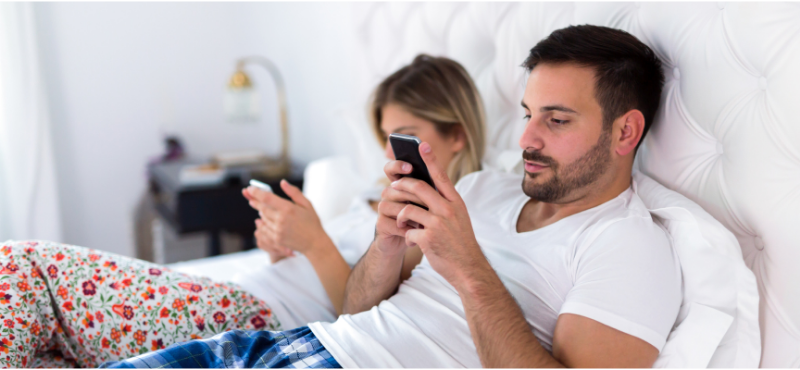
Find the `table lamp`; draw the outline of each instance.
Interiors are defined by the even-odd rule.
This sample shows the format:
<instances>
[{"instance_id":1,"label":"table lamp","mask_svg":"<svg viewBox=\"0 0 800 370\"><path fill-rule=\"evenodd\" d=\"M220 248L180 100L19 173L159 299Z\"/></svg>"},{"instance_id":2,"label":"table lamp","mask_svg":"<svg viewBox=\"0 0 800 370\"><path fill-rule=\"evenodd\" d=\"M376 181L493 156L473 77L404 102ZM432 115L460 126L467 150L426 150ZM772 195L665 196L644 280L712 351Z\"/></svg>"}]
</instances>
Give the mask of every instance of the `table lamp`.
<instances>
[{"instance_id":1,"label":"table lamp","mask_svg":"<svg viewBox=\"0 0 800 370\"><path fill-rule=\"evenodd\" d=\"M249 122L258 120L261 112L259 95L252 82L251 78L244 72L244 67L249 64L255 64L264 67L272 77L276 86L281 132L281 153L279 158L265 158L264 174L271 178L283 178L289 174L290 164L288 153L288 118L284 83L280 73L274 63L268 59L260 56L250 56L237 60L236 69L229 82L226 91L224 103L225 113L229 121Z\"/></svg>"}]
</instances>

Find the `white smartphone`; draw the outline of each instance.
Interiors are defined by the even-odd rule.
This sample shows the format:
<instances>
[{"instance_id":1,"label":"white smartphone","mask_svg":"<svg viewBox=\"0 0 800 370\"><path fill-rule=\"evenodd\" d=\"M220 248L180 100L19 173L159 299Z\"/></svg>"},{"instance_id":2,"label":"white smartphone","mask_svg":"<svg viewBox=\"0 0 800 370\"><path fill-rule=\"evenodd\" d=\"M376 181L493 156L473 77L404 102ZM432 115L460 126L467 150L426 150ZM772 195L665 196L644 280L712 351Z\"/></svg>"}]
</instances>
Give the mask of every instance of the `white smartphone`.
<instances>
[{"instance_id":1,"label":"white smartphone","mask_svg":"<svg viewBox=\"0 0 800 370\"><path fill-rule=\"evenodd\" d=\"M249 183L252 186L254 186L262 190L269 192L273 192L273 191L270 185L254 179L251 179Z\"/></svg>"}]
</instances>

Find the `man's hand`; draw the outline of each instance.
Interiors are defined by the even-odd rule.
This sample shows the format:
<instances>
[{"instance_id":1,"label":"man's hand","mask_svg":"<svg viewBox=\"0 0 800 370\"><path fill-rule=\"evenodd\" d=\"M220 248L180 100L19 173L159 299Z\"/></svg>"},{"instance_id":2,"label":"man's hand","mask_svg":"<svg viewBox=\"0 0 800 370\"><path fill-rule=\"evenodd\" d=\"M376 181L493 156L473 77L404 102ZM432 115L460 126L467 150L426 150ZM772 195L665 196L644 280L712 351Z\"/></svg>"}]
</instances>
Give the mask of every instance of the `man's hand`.
<instances>
[{"instance_id":1,"label":"man's hand","mask_svg":"<svg viewBox=\"0 0 800 370\"><path fill-rule=\"evenodd\" d=\"M421 143L420 152L437 189L435 190L423 181L407 177L397 179L391 184L389 192L396 198L428 206L428 211L411 204L404 204L396 218L396 228L404 233L406 244L410 246L419 246L433 268L457 289L469 278L465 274L474 271L478 268L491 268L482 252L474 234L466 206L443 168L439 167L428 143ZM421 225L420 229L410 226L410 221Z\"/></svg>"}]
</instances>

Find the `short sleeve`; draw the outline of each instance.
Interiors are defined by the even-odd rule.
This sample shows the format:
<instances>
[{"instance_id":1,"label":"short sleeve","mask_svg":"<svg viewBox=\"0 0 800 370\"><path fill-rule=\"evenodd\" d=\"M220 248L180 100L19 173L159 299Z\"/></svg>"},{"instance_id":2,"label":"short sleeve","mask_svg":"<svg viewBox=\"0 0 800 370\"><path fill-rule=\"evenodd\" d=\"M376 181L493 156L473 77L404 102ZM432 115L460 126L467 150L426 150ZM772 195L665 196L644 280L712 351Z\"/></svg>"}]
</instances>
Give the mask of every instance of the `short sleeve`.
<instances>
[{"instance_id":1,"label":"short sleeve","mask_svg":"<svg viewBox=\"0 0 800 370\"><path fill-rule=\"evenodd\" d=\"M681 279L679 263L665 232L650 219L642 217L629 217L612 223L576 250L572 265L574 284L566 297L559 314L569 313L586 317L618 330L646 341L661 351L678 314L682 298L681 291Z\"/></svg>"}]
</instances>

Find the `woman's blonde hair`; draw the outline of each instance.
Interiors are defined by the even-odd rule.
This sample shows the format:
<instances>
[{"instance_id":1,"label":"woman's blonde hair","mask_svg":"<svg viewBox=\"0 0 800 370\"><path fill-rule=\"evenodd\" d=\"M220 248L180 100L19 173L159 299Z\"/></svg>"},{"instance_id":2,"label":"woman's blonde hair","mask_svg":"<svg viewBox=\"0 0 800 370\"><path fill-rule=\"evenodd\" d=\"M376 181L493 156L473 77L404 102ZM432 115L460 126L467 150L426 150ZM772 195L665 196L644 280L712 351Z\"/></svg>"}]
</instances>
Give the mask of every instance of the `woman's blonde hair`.
<instances>
[{"instance_id":1,"label":"woman's blonde hair","mask_svg":"<svg viewBox=\"0 0 800 370\"><path fill-rule=\"evenodd\" d=\"M422 54L416 57L411 64L400 69L381 82L374 92L370 112L373 130L383 147L387 144L387 138L381 129L382 109L389 104L396 104L415 116L433 123L440 134L451 136L460 125L466 138L466 146L455 155L448 167L447 173L452 182L456 183L460 178L472 172L481 170L481 163L485 150L485 116L482 100L479 93L467 71L458 63L450 59Z\"/></svg>"}]
</instances>

